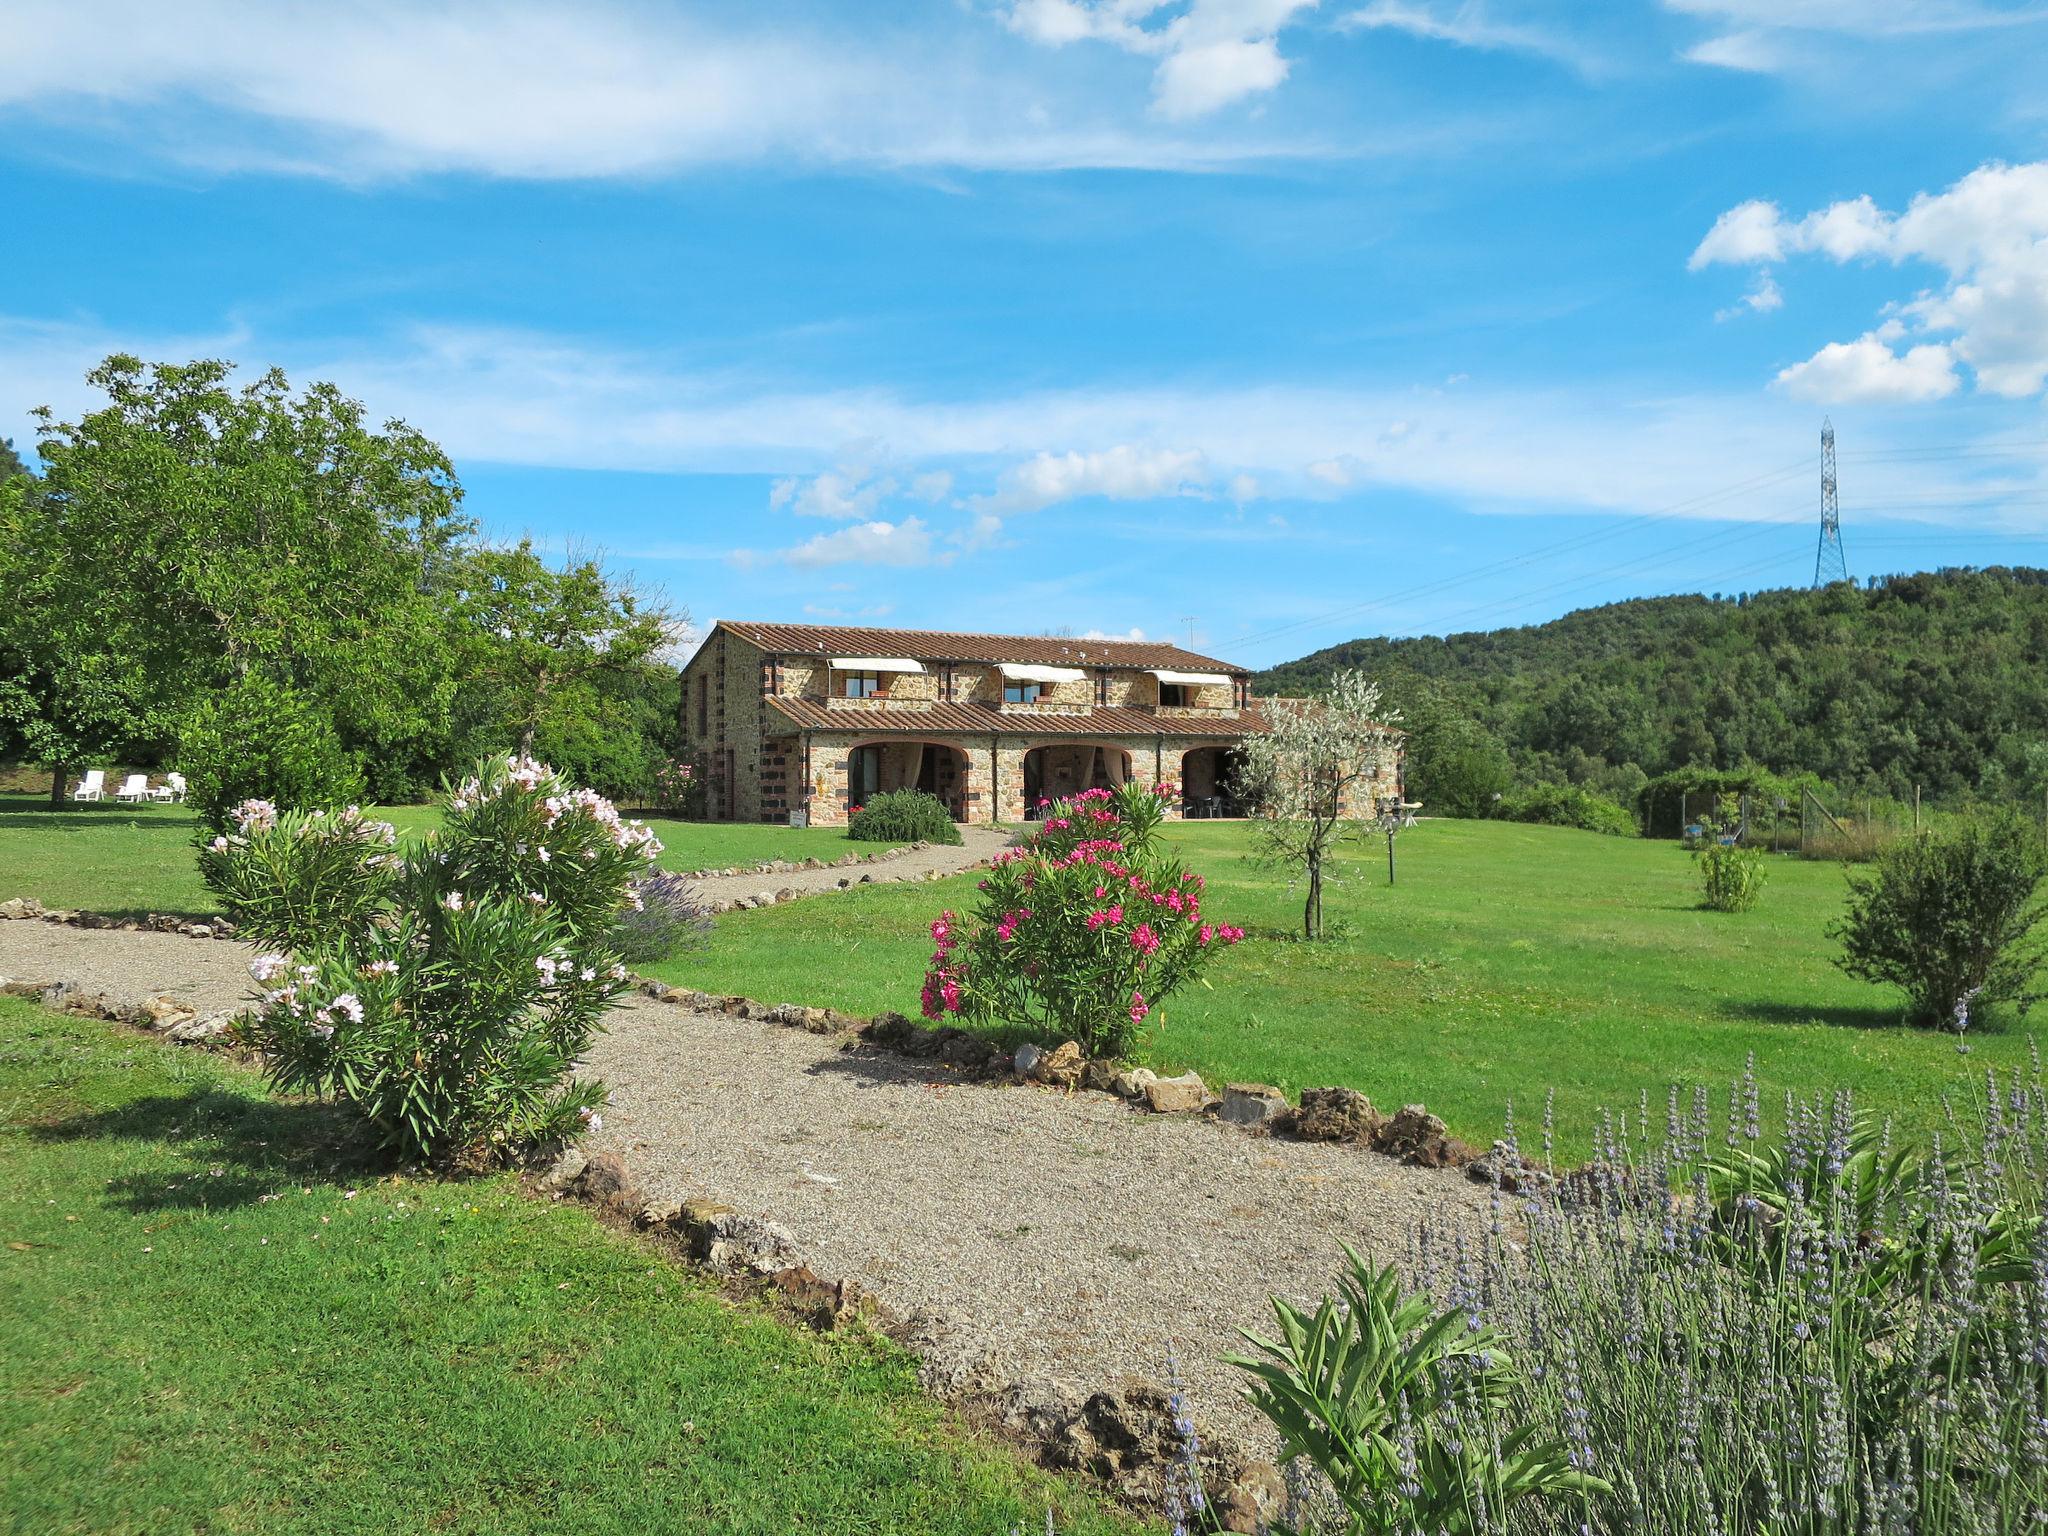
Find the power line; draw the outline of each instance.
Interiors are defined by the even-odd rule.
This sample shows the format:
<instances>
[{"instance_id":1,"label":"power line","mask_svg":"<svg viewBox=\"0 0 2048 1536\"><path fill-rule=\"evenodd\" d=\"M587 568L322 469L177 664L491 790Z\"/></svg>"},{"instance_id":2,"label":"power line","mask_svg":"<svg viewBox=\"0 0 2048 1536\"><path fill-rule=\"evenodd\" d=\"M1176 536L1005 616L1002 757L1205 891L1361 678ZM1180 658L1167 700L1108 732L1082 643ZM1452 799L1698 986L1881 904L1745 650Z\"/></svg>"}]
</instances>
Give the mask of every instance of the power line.
<instances>
[{"instance_id":1,"label":"power line","mask_svg":"<svg viewBox=\"0 0 2048 1536\"><path fill-rule=\"evenodd\" d=\"M1479 567L1464 568L1448 576L1373 599L1237 636L1233 643L1239 645L1261 642L1465 584L1477 577L1518 568L1540 560L1610 540L1633 529L1656 525L1746 492L1762 489L1810 471L1813 459L1806 457L1780 468L1658 509L1595 528Z\"/></svg>"}]
</instances>

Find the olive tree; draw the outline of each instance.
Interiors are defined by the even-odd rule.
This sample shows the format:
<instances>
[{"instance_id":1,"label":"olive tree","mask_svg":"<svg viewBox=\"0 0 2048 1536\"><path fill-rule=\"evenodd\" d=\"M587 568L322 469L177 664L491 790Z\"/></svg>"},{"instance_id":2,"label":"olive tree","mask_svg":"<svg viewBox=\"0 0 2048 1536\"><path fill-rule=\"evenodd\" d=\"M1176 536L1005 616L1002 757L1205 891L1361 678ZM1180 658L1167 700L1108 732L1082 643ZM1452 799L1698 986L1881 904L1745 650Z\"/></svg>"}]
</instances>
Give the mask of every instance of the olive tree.
<instances>
[{"instance_id":1,"label":"olive tree","mask_svg":"<svg viewBox=\"0 0 2048 1536\"><path fill-rule=\"evenodd\" d=\"M1332 854L1342 842L1377 824L1378 796L1394 788L1378 776L1399 742L1398 713L1383 707L1380 686L1361 671L1334 674L1327 693L1316 699L1269 699L1262 702L1268 729L1247 739L1241 750L1240 778L1260 812L1251 825L1261 859L1306 882L1302 932L1311 940L1323 933L1323 888Z\"/></svg>"}]
</instances>

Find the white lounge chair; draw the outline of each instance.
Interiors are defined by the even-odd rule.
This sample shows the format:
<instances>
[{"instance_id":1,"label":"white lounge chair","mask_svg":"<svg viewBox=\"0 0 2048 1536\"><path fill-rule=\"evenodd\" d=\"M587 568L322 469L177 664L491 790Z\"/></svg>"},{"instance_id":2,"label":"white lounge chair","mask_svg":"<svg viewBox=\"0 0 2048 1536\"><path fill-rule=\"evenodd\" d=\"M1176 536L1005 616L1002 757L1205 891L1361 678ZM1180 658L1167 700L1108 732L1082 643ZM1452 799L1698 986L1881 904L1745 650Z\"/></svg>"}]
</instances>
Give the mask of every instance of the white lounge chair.
<instances>
[{"instance_id":1,"label":"white lounge chair","mask_svg":"<svg viewBox=\"0 0 2048 1536\"><path fill-rule=\"evenodd\" d=\"M77 801L101 801L104 796L104 770L93 769L85 772L82 779L72 792L72 800Z\"/></svg>"},{"instance_id":2,"label":"white lounge chair","mask_svg":"<svg viewBox=\"0 0 2048 1536\"><path fill-rule=\"evenodd\" d=\"M182 802L187 796L187 782L181 773L173 771L167 774L167 783L150 789L149 794L151 800L162 803L173 803Z\"/></svg>"},{"instance_id":3,"label":"white lounge chair","mask_svg":"<svg viewBox=\"0 0 2048 1536\"><path fill-rule=\"evenodd\" d=\"M147 774L134 773L126 776L114 797L119 801L139 803L148 798L149 793Z\"/></svg>"}]
</instances>

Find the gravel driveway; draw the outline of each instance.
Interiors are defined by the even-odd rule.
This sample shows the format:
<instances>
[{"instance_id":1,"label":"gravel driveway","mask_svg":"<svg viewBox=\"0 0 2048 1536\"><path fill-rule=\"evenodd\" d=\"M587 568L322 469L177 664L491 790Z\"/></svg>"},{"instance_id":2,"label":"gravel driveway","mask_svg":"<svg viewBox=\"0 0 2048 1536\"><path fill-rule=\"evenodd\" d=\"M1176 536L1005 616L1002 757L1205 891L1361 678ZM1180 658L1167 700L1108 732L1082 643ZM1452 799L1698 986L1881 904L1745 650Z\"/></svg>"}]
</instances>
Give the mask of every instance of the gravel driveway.
<instances>
[{"instance_id":1,"label":"gravel driveway","mask_svg":"<svg viewBox=\"0 0 2048 1536\"><path fill-rule=\"evenodd\" d=\"M1158 1377L1173 1350L1201 1419L1253 1446L1270 1444L1261 1421L1238 1400L1239 1376L1217 1360L1238 1345L1238 1326L1267 1327L1269 1292L1308 1301L1326 1292L1339 1264L1338 1239L1393 1258L1419 1221L1483 1223L1488 1193L1454 1173L1417 1169L1356 1149L1252 1137L1204 1120L1144 1115L1105 1095L960 1084L932 1066L759 1021L700 1014L635 996L616 1016L588 1064L614 1091L596 1146L618 1152L650 1196L708 1196L787 1225L804 1260L827 1278L855 1277L935 1341L937 1372L955 1386L1048 1379L1091 1390L1130 1373ZM167 992L210 1009L230 1007L250 994L243 946L159 934L87 931L28 921L0 923L0 976L72 981L126 1000Z\"/></svg>"},{"instance_id":2,"label":"gravel driveway","mask_svg":"<svg viewBox=\"0 0 2048 1536\"><path fill-rule=\"evenodd\" d=\"M847 866L831 865L821 869L703 876L691 882L705 899L725 904L740 898L753 899L787 890L802 896L833 891L846 884L915 881L957 873L989 860L1011 842L1011 832L986 826L962 825L960 846L911 847L878 859Z\"/></svg>"}]
</instances>

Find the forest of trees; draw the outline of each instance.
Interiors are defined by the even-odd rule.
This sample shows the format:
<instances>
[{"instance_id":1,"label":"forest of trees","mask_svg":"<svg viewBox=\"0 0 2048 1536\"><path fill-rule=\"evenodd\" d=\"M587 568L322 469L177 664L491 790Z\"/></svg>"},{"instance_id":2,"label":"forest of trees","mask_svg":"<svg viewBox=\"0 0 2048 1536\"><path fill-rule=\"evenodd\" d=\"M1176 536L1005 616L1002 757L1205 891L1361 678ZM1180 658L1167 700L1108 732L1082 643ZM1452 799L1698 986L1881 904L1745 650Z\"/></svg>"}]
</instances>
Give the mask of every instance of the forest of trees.
<instances>
[{"instance_id":1,"label":"forest of trees","mask_svg":"<svg viewBox=\"0 0 2048 1536\"><path fill-rule=\"evenodd\" d=\"M1549 623L1440 637L1358 639L1269 670L1256 680L1263 693L1313 693L1336 669L1360 667L1383 680L1411 730L1411 780L1424 798L1476 800L1516 783L1546 781L1584 785L1629 803L1646 778L1685 767L1762 767L1780 775L1814 774L1843 794L1940 800L2041 798L2048 780L2048 569L1994 567L1879 577L1865 583L1709 597L1694 595L1639 599L1576 612Z\"/></svg>"}]
</instances>

